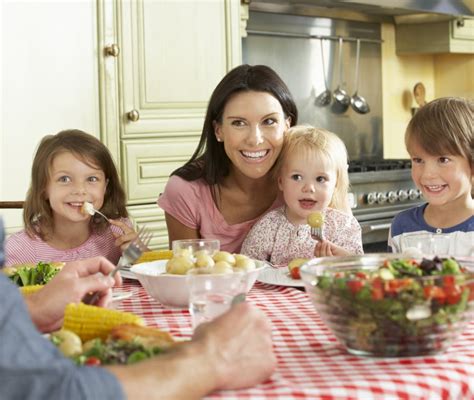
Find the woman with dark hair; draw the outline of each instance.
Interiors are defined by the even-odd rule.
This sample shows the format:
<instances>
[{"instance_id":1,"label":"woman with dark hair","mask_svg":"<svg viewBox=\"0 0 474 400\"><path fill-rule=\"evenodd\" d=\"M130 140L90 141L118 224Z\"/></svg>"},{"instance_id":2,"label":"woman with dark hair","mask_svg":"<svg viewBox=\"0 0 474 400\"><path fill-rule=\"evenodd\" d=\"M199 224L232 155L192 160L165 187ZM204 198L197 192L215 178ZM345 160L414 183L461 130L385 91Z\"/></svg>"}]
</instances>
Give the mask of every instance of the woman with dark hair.
<instances>
[{"instance_id":1,"label":"woman with dark hair","mask_svg":"<svg viewBox=\"0 0 474 400\"><path fill-rule=\"evenodd\" d=\"M283 81L271 68L261 65L253 66L241 65L228 73L217 86L210 99L199 144L191 159L183 166L172 173L164 192L158 200L158 205L165 211L170 243L175 239L214 238L221 240L221 249L232 252L238 252L246 235L257 219L270 210L283 204L278 188L271 171L281 150L285 130L297 123L297 109L291 94Z\"/></svg>"}]
</instances>

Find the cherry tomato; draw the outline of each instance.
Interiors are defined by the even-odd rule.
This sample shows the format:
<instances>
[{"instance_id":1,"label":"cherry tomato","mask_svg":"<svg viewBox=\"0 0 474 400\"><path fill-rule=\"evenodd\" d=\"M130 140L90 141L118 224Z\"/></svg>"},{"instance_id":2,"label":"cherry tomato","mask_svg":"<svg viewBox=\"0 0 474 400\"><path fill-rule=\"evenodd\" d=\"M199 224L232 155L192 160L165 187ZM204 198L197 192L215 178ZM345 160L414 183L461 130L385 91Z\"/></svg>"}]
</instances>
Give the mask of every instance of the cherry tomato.
<instances>
[{"instance_id":1,"label":"cherry tomato","mask_svg":"<svg viewBox=\"0 0 474 400\"><path fill-rule=\"evenodd\" d=\"M364 283L362 281L358 280L350 280L348 281L347 282L347 286L351 291L353 294L357 294L362 288L364 285Z\"/></svg>"},{"instance_id":2,"label":"cherry tomato","mask_svg":"<svg viewBox=\"0 0 474 400\"><path fill-rule=\"evenodd\" d=\"M424 295L426 299L433 299L437 300L440 304L444 304L446 299L446 295L445 291L441 288L437 286L433 286L429 285L424 287Z\"/></svg>"},{"instance_id":3,"label":"cherry tomato","mask_svg":"<svg viewBox=\"0 0 474 400\"><path fill-rule=\"evenodd\" d=\"M449 304L457 304L460 300L462 291L458 285L452 285L454 286L449 286L444 289L445 290L446 298L446 303Z\"/></svg>"},{"instance_id":4,"label":"cherry tomato","mask_svg":"<svg viewBox=\"0 0 474 400\"><path fill-rule=\"evenodd\" d=\"M381 278L378 277L372 280L372 289L371 293L373 301L374 300L380 300L384 298L384 295L383 282Z\"/></svg>"},{"instance_id":5,"label":"cherry tomato","mask_svg":"<svg viewBox=\"0 0 474 400\"><path fill-rule=\"evenodd\" d=\"M92 356L91 356L87 358L85 362L85 365L92 366L100 366L101 364L101 360L99 358Z\"/></svg>"},{"instance_id":6,"label":"cherry tomato","mask_svg":"<svg viewBox=\"0 0 474 400\"><path fill-rule=\"evenodd\" d=\"M299 267L293 267L290 271L290 275L292 279L301 279L300 273L299 271Z\"/></svg>"}]
</instances>

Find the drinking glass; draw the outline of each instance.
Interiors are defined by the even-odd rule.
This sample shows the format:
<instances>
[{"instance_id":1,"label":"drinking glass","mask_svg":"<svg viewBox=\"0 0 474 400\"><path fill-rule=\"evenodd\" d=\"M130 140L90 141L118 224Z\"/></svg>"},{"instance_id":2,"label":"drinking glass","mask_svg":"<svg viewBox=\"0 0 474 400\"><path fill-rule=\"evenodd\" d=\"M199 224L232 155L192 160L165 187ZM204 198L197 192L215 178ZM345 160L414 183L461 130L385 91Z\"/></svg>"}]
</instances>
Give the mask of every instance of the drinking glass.
<instances>
[{"instance_id":1,"label":"drinking glass","mask_svg":"<svg viewBox=\"0 0 474 400\"><path fill-rule=\"evenodd\" d=\"M410 233L402 234L401 241L400 240L401 251L412 256L435 255L447 255L449 251L449 242L447 235L427 232L421 233Z\"/></svg>"},{"instance_id":2,"label":"drinking glass","mask_svg":"<svg viewBox=\"0 0 474 400\"><path fill-rule=\"evenodd\" d=\"M186 276L189 292L189 309L192 319L193 330L202 323L210 321L229 310L232 305L245 299L248 275L237 272L225 274L197 274L192 271Z\"/></svg>"},{"instance_id":3,"label":"drinking glass","mask_svg":"<svg viewBox=\"0 0 474 400\"><path fill-rule=\"evenodd\" d=\"M220 241L216 239L186 239L182 240L173 240L172 245L173 255L183 254L183 251L191 256L198 251L204 251L208 254L212 256L216 252L220 250Z\"/></svg>"}]
</instances>

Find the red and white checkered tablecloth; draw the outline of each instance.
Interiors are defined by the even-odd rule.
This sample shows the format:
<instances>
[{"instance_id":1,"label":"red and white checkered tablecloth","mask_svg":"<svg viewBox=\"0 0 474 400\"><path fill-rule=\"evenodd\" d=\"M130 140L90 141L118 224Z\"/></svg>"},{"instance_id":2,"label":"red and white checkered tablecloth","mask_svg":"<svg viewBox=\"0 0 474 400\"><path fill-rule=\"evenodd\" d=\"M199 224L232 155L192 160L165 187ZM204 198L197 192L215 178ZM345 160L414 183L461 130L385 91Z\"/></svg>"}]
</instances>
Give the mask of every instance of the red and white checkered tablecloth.
<instances>
[{"instance_id":1,"label":"red and white checkered tablecloth","mask_svg":"<svg viewBox=\"0 0 474 400\"><path fill-rule=\"evenodd\" d=\"M469 328L443 355L409 358L371 358L359 357L348 354L324 325L304 292L297 289L263 284L257 282L248 295L247 299L266 313L273 325L274 348L278 358L278 366L271 379L250 389L215 392L208 398L243 399L394 399L474 399L474 323L470 324ZM156 326L180 337L188 337L192 334L190 316L188 310L167 309L147 295L137 281L126 280L123 290L135 292L132 297L123 301L117 308L141 315L149 326Z\"/></svg>"}]
</instances>

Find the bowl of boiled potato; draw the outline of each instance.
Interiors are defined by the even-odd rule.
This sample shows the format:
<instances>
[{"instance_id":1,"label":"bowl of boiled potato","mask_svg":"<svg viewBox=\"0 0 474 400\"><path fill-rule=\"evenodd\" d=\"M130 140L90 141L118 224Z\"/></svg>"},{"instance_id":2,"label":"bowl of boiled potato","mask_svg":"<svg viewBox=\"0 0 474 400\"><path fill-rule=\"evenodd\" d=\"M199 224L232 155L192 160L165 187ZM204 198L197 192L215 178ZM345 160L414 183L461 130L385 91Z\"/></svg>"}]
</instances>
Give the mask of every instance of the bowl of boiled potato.
<instances>
[{"instance_id":1,"label":"bowl of boiled potato","mask_svg":"<svg viewBox=\"0 0 474 400\"><path fill-rule=\"evenodd\" d=\"M136 276L149 295L167 307L188 308L189 296L187 274L199 274L211 276L217 285L222 281L227 274L240 273L246 281L246 293L250 290L256 280L260 270L267 265L263 262L251 259L243 254L235 254L220 250L219 240L203 239L195 239L191 240L181 240L172 242L173 256L168 260L159 260L135 265L130 269Z\"/></svg>"}]
</instances>

